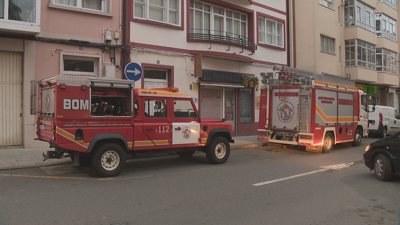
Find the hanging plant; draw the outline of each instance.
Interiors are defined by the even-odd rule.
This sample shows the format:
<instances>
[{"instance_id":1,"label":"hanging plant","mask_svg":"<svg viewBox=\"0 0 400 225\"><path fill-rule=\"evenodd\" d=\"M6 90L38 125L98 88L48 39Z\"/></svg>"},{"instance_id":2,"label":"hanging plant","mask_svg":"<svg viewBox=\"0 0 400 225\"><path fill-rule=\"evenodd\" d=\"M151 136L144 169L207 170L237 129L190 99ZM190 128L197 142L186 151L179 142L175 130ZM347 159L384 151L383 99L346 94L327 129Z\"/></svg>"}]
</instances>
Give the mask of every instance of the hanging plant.
<instances>
[{"instance_id":1,"label":"hanging plant","mask_svg":"<svg viewBox=\"0 0 400 225\"><path fill-rule=\"evenodd\" d=\"M242 83L244 87L245 88L250 90L250 93L252 93L253 88L256 88L256 91L258 91L259 81L260 80L256 77L248 76L244 76L243 79Z\"/></svg>"}]
</instances>

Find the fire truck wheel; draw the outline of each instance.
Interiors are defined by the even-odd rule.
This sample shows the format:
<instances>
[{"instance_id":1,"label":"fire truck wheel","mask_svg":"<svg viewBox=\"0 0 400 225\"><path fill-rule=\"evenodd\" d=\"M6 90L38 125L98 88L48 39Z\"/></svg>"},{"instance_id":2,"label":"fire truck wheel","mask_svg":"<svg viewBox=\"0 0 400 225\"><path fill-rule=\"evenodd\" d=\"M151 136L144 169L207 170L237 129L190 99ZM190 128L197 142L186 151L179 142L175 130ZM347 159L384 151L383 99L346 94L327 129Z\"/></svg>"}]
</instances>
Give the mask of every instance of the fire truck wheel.
<instances>
[{"instance_id":1,"label":"fire truck wheel","mask_svg":"<svg viewBox=\"0 0 400 225\"><path fill-rule=\"evenodd\" d=\"M384 154L380 154L378 155L377 155L374 161L374 171L377 178L378 179L382 181L386 181L391 180L392 174L392 166L390 161L387 156L383 155Z\"/></svg>"},{"instance_id":2,"label":"fire truck wheel","mask_svg":"<svg viewBox=\"0 0 400 225\"><path fill-rule=\"evenodd\" d=\"M362 138L362 130L360 129L356 129L354 137L354 142L353 140L352 146L359 146L361 144Z\"/></svg>"},{"instance_id":3,"label":"fire truck wheel","mask_svg":"<svg viewBox=\"0 0 400 225\"><path fill-rule=\"evenodd\" d=\"M323 153L328 153L332 150L334 141L333 138L332 134L331 133L327 133L326 132L325 137L323 141L322 150Z\"/></svg>"},{"instance_id":4,"label":"fire truck wheel","mask_svg":"<svg viewBox=\"0 0 400 225\"><path fill-rule=\"evenodd\" d=\"M96 173L101 176L105 177L109 177L116 176L121 172L124 167L126 163L126 155L121 146L117 144L113 143L108 143L101 146L94 154L92 161L92 166Z\"/></svg>"},{"instance_id":5,"label":"fire truck wheel","mask_svg":"<svg viewBox=\"0 0 400 225\"><path fill-rule=\"evenodd\" d=\"M181 157L186 157L184 158L188 157L191 157L195 152L195 150L188 150L184 151L180 151L176 153Z\"/></svg>"},{"instance_id":6,"label":"fire truck wheel","mask_svg":"<svg viewBox=\"0 0 400 225\"><path fill-rule=\"evenodd\" d=\"M213 163L214 164L221 164L226 162L230 154L230 147L229 143L226 138L222 137L218 137L213 140L209 146L207 146L206 152L206 156L209 162Z\"/></svg>"}]
</instances>

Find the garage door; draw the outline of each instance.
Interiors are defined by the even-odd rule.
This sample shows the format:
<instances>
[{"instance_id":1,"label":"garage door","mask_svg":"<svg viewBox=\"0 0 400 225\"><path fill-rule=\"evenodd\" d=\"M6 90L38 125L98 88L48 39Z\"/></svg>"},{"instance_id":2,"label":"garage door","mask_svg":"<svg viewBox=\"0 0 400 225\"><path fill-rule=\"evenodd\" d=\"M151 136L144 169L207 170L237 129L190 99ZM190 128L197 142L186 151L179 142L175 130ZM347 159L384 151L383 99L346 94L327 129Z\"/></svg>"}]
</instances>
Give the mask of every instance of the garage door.
<instances>
[{"instance_id":1,"label":"garage door","mask_svg":"<svg viewBox=\"0 0 400 225\"><path fill-rule=\"evenodd\" d=\"M22 89L21 91L22 83L22 63L23 57L22 53L0 52L0 123L0 146L7 146L22 145L22 108L21 100Z\"/></svg>"}]
</instances>

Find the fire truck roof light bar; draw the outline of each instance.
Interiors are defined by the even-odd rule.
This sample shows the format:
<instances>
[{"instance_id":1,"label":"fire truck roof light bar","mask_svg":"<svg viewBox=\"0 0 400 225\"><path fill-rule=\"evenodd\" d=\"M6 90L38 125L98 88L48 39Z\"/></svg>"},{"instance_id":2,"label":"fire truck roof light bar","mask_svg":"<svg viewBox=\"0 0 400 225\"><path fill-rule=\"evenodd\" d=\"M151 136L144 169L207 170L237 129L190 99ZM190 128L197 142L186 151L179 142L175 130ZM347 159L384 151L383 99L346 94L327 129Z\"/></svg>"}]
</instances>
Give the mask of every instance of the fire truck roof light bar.
<instances>
[{"instance_id":1,"label":"fire truck roof light bar","mask_svg":"<svg viewBox=\"0 0 400 225\"><path fill-rule=\"evenodd\" d=\"M105 87L122 88L132 88L132 84L115 83L105 82L107 83L95 82L91 82L91 87Z\"/></svg>"}]
</instances>

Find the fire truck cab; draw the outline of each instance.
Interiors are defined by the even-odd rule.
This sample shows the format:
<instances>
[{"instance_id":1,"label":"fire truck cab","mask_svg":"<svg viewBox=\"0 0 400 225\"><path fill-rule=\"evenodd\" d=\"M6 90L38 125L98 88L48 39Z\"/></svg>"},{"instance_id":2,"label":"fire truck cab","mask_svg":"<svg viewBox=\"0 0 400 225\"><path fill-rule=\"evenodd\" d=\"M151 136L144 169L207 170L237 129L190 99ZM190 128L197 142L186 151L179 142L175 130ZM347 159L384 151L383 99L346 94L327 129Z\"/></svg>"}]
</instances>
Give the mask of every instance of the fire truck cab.
<instances>
[{"instance_id":1,"label":"fire truck cab","mask_svg":"<svg viewBox=\"0 0 400 225\"><path fill-rule=\"evenodd\" d=\"M197 151L205 152L208 160L212 163L218 164L223 163L228 159L230 152L230 143L234 142L232 138L232 124L221 120L205 119L199 118L198 111L191 96L179 93L177 88L149 89L134 89L134 81L126 80L64 76L57 76L33 82L32 113L37 115L37 131L38 140L49 142L51 148L56 149L43 154L45 159L54 158L71 157L75 164L86 166L91 165L97 174L101 176L116 176L122 171L128 154L131 155L154 152L162 153L175 152L182 157L190 157Z\"/></svg>"},{"instance_id":2,"label":"fire truck cab","mask_svg":"<svg viewBox=\"0 0 400 225\"><path fill-rule=\"evenodd\" d=\"M261 73L263 85L261 89L259 126L258 133L259 135L258 140L262 142L266 142L270 145L276 145L303 146L307 151L318 152L330 152L334 144L343 143L352 143L354 147L360 145L362 138L368 136L368 104L369 96L363 92L360 88L341 84L318 80L316 76L301 74L289 71L283 68L275 72L265 73ZM334 78L339 81L344 78Z\"/></svg>"}]
</instances>

